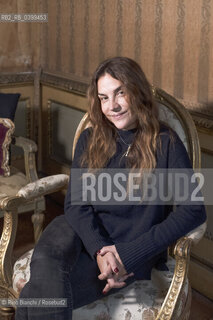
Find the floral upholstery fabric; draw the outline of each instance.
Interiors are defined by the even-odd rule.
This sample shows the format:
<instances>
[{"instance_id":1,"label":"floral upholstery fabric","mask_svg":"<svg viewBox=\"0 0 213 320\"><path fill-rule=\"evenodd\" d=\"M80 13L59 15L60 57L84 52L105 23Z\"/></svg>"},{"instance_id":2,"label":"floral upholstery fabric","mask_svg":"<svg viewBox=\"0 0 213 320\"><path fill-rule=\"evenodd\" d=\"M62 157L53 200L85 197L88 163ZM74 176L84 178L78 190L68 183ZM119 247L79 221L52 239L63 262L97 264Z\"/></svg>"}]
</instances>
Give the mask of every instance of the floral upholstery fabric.
<instances>
[{"instance_id":1,"label":"floral upholstery fabric","mask_svg":"<svg viewBox=\"0 0 213 320\"><path fill-rule=\"evenodd\" d=\"M27 183L26 177L24 174L14 167L10 167L10 176L8 177L4 177L0 176L0 194L4 193L5 194L8 196L15 196L19 189L26 185Z\"/></svg>"},{"instance_id":2,"label":"floral upholstery fabric","mask_svg":"<svg viewBox=\"0 0 213 320\"><path fill-rule=\"evenodd\" d=\"M50 192L54 192L54 186L56 191L60 189L65 186L64 185L68 184L69 178L69 176L65 174L58 174L56 175L55 175L43 178L36 181L28 184L22 188L17 192L17 196L21 196L29 200L32 198L41 196Z\"/></svg>"},{"instance_id":3,"label":"floral upholstery fabric","mask_svg":"<svg viewBox=\"0 0 213 320\"><path fill-rule=\"evenodd\" d=\"M163 302L173 277L175 265L175 260L170 257L167 264L169 271L158 271L153 268L152 275L152 281L146 280L137 281L125 288L124 288L117 293L96 301L86 306L77 309L73 311L73 320L131 320L154 320ZM13 273L13 288L18 294L24 286L29 280L30 276L30 263L33 251L32 249L25 254L15 263ZM184 307L188 291L188 281L187 281L181 296L174 320L177 319Z\"/></svg>"},{"instance_id":4,"label":"floral upholstery fabric","mask_svg":"<svg viewBox=\"0 0 213 320\"><path fill-rule=\"evenodd\" d=\"M14 265L13 270L13 276L12 281L13 285L13 289L19 294L24 286L29 280L30 276L30 264L33 252L33 248L32 250L28 251L18 259Z\"/></svg>"}]
</instances>

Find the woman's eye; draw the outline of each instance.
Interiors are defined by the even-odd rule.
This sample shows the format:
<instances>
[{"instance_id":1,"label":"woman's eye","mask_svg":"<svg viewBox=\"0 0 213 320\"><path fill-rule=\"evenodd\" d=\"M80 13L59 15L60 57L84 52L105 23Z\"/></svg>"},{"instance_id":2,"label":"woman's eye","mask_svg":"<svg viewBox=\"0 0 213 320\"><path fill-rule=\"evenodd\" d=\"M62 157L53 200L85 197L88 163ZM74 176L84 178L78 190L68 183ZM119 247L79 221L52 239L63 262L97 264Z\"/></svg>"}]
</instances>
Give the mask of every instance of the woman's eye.
<instances>
[{"instance_id":1,"label":"woman's eye","mask_svg":"<svg viewBox=\"0 0 213 320\"><path fill-rule=\"evenodd\" d=\"M109 98L105 97L100 97L100 99L99 97L100 101L104 102Z\"/></svg>"},{"instance_id":2,"label":"woman's eye","mask_svg":"<svg viewBox=\"0 0 213 320\"><path fill-rule=\"evenodd\" d=\"M124 95L124 91L122 90L121 89L118 93L119 96L123 96Z\"/></svg>"}]
</instances>

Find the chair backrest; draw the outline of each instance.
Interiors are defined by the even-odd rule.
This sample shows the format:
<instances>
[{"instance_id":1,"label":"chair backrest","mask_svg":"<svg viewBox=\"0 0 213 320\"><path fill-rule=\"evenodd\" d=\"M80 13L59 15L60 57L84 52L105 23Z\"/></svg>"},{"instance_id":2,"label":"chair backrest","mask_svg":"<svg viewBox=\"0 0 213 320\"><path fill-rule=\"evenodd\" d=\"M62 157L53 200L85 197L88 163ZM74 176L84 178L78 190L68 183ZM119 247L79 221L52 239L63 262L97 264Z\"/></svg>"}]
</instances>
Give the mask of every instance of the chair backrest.
<instances>
[{"instance_id":1,"label":"chair backrest","mask_svg":"<svg viewBox=\"0 0 213 320\"><path fill-rule=\"evenodd\" d=\"M192 162L193 168L200 168L201 162L201 158L199 141L197 131L192 118L189 113L183 105L173 97L161 89L152 87L153 96L159 108L159 119L171 127L178 135L182 141L185 146L190 158ZM88 118L88 114L86 113L80 122L78 126L74 137L72 155L74 155L75 146L78 139L82 131L91 125L90 124Z\"/></svg>"}]
</instances>

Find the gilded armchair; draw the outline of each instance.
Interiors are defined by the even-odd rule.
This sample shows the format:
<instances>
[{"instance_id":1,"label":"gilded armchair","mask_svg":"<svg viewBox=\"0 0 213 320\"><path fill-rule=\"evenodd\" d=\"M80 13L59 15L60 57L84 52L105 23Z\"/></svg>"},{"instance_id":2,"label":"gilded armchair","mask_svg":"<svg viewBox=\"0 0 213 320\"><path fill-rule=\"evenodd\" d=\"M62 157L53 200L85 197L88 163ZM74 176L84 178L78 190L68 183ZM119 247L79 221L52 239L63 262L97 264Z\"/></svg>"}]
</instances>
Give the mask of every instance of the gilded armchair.
<instances>
[{"instance_id":1,"label":"gilded armchair","mask_svg":"<svg viewBox=\"0 0 213 320\"><path fill-rule=\"evenodd\" d=\"M90 319L111 319L115 320L122 319L128 319L171 320L186 320L189 318L191 301L191 288L187 278L190 256L190 250L191 246L196 244L202 237L206 228L205 223L179 240L174 247L169 249L170 255L167 264L169 271L159 271L153 268L152 275L152 280L147 280L137 281L126 288L124 288L118 293L97 301L90 305L79 308L73 312L73 320L84 320L88 319L88 312L90 315ZM194 168L200 168L200 148L196 128L190 115L184 107L175 99L162 90L157 88L153 88L153 95L159 107L159 118L175 130L183 142L188 152ZM75 135L73 147L73 155L75 146L80 134L89 124L87 118L87 114L85 114L78 127Z\"/></svg>"},{"instance_id":2,"label":"gilded armchair","mask_svg":"<svg viewBox=\"0 0 213 320\"><path fill-rule=\"evenodd\" d=\"M191 290L187 277L190 255L190 249L192 244L196 244L201 238L205 231L205 223L198 228L178 241L172 251L172 256L169 256L167 264L169 271L160 271L153 269L152 276L152 280L137 281L127 287L122 289L118 294L114 294L97 301L91 304L80 308L73 311L73 320L80 320L111 319L116 320L120 319L145 320L186 320L189 318L191 298ZM189 114L181 104L162 90L153 88L153 94L159 106L159 110L160 118L171 126L178 134L185 145L193 164L194 169L200 167L200 147L195 126ZM30 272L30 262L33 250L20 258L14 266L13 287L17 294L28 280ZM78 127L74 138L73 149L74 153L76 143L80 134L89 125L86 113ZM20 286L20 279L24 279Z\"/></svg>"},{"instance_id":3,"label":"gilded armchair","mask_svg":"<svg viewBox=\"0 0 213 320\"><path fill-rule=\"evenodd\" d=\"M12 277L13 273L12 268L12 254L14 242L16 237L16 233L18 220L18 214L25 212L34 212L31 217L34 229L34 237L36 242L40 236L44 219L45 201L44 195L50 193L57 191L66 186L68 182L68 176L62 174L48 177L38 180L35 162L35 154L37 147L34 142L26 138L13 136L14 128L14 123L9 119L0 118L1 134L1 165L0 188L0 216L3 220L3 229L0 241L0 298L13 299L18 297L17 293L12 286ZM17 146L22 148L24 152L25 174L20 171L16 168L8 165L9 155L9 146L11 141ZM13 311L13 308L0 306L2 312L7 314Z\"/></svg>"}]
</instances>

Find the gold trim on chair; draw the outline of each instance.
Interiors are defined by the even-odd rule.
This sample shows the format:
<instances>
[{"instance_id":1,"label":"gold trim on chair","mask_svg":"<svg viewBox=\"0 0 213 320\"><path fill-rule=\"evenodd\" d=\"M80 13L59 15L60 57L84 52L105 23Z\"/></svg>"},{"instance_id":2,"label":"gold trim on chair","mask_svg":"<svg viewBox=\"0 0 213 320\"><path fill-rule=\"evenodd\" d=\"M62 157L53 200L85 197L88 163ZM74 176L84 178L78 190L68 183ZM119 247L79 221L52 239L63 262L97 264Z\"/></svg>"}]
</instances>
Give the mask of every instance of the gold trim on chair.
<instances>
[{"instance_id":1,"label":"gold trim on chair","mask_svg":"<svg viewBox=\"0 0 213 320\"><path fill-rule=\"evenodd\" d=\"M1 167L4 171L4 176L9 176L10 174L10 168L8 164L9 160L9 146L11 142L12 138L12 135L15 129L15 125L14 124L10 119L4 118L0 118L0 123L2 123L8 130L6 134L5 139L2 146L2 163Z\"/></svg>"}]
</instances>

